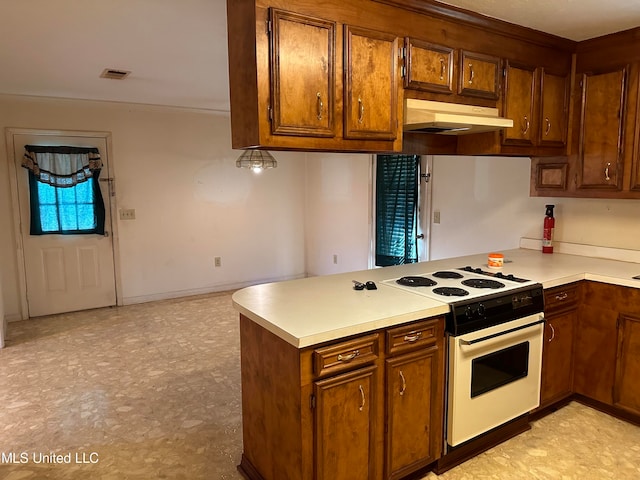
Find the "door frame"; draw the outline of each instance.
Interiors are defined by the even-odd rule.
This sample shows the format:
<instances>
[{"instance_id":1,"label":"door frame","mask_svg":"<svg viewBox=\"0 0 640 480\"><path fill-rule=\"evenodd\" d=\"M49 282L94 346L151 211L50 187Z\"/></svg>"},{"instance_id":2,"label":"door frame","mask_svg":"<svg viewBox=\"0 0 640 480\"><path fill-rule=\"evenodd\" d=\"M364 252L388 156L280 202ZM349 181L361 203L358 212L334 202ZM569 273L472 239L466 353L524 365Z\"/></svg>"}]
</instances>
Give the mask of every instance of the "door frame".
<instances>
[{"instance_id":1,"label":"door frame","mask_svg":"<svg viewBox=\"0 0 640 480\"><path fill-rule=\"evenodd\" d=\"M9 180L11 192L11 200L18 275L18 290L20 297L20 315L22 320L29 318L28 313L27 288L24 250L21 226L21 218L18 189L18 171L16 167L16 160L14 156L16 135L61 136L90 137L105 139L107 151L105 156L108 157L110 178L115 178L115 169L112 152L112 137L111 132L97 131L54 130L16 128L5 128L7 156L9 171ZM110 209L111 224L108 228L112 239L116 296L116 305L123 306L121 270L120 272L120 260L116 196L108 194L108 201L105 201L105 207Z\"/></svg>"}]
</instances>

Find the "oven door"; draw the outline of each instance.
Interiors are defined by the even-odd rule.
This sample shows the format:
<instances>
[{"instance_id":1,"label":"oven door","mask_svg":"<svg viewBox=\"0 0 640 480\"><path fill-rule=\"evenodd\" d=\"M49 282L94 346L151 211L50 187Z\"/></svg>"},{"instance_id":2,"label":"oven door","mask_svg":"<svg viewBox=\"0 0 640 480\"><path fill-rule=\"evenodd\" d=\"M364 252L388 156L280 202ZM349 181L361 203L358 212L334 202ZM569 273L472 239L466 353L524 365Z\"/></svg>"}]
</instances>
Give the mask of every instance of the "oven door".
<instances>
[{"instance_id":1,"label":"oven door","mask_svg":"<svg viewBox=\"0 0 640 480\"><path fill-rule=\"evenodd\" d=\"M540 313L462 335L449 337L448 407L447 412L447 443L454 447L526 413L539 406L544 316Z\"/></svg>"}]
</instances>

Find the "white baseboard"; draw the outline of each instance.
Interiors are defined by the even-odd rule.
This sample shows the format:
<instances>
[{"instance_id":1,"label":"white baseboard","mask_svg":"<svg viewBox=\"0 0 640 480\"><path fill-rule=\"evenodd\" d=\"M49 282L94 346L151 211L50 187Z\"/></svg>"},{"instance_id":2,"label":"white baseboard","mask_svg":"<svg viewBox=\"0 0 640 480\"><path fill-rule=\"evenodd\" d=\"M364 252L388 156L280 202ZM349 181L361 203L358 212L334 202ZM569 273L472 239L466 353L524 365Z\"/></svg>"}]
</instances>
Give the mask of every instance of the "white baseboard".
<instances>
[{"instance_id":1,"label":"white baseboard","mask_svg":"<svg viewBox=\"0 0 640 480\"><path fill-rule=\"evenodd\" d=\"M554 252L573 255L584 256L614 260L636 263L640 263L640 250L636 250L608 247L554 241ZM523 237L520 241L520 248L528 249L541 250L543 240Z\"/></svg>"},{"instance_id":2,"label":"white baseboard","mask_svg":"<svg viewBox=\"0 0 640 480\"><path fill-rule=\"evenodd\" d=\"M252 285L305 278L307 274L299 274L290 276L264 279L228 284L222 284L193 289L158 293L146 295L127 297L123 297L121 305L130 305L142 303L179 298L191 296L232 291L247 287Z\"/></svg>"}]
</instances>

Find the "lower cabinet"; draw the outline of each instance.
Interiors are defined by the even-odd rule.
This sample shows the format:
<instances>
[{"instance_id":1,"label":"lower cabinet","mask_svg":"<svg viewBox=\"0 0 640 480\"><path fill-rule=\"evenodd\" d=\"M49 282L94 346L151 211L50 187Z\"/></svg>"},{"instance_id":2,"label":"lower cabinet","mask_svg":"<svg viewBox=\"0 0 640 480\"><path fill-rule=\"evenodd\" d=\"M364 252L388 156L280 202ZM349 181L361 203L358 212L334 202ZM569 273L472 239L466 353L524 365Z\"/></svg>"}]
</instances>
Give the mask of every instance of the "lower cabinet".
<instances>
[{"instance_id":1,"label":"lower cabinet","mask_svg":"<svg viewBox=\"0 0 640 480\"><path fill-rule=\"evenodd\" d=\"M444 344L444 317L435 317L303 349L298 349L241 314L240 319L243 443L244 449L239 469L246 478L253 480L394 480L406 477L437 460L441 456L443 438Z\"/></svg>"},{"instance_id":2,"label":"lower cabinet","mask_svg":"<svg viewBox=\"0 0 640 480\"><path fill-rule=\"evenodd\" d=\"M544 332L540 409L561 400L571 395L573 388L573 349L575 325L577 321L578 307L581 296L580 283L575 283L545 291L545 312L546 322Z\"/></svg>"},{"instance_id":3,"label":"lower cabinet","mask_svg":"<svg viewBox=\"0 0 640 480\"><path fill-rule=\"evenodd\" d=\"M442 323L436 320L421 325L417 328L411 327L402 336L408 343L403 353L387 358L385 368L386 389L385 468L385 479L399 479L439 459L442 450L443 434L443 422L442 403L444 381L443 376L443 366L444 356ZM410 341L417 342L421 340L428 345L416 345L412 349ZM431 332L430 337L424 332Z\"/></svg>"},{"instance_id":4,"label":"lower cabinet","mask_svg":"<svg viewBox=\"0 0 640 480\"><path fill-rule=\"evenodd\" d=\"M619 316L618 329L618 342L615 383L614 386L614 406L618 407L637 415L640 415L640 315L633 315L622 314Z\"/></svg>"},{"instance_id":5,"label":"lower cabinet","mask_svg":"<svg viewBox=\"0 0 640 480\"><path fill-rule=\"evenodd\" d=\"M365 480L374 478L375 467L373 463L374 441L375 409L371 407L375 404L375 365L319 381L315 382L316 413L315 420L315 471L317 480L329 480L342 479Z\"/></svg>"}]
</instances>

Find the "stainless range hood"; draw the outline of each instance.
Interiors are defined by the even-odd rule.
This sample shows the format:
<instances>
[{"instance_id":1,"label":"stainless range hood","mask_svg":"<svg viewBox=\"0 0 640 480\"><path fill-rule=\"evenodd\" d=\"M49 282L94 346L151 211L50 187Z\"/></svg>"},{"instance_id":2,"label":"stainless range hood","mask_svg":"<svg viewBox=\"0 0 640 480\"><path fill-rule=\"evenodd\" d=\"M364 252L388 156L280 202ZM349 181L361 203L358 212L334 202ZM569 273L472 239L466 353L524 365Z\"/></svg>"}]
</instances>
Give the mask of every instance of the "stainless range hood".
<instances>
[{"instance_id":1,"label":"stainless range hood","mask_svg":"<svg viewBox=\"0 0 640 480\"><path fill-rule=\"evenodd\" d=\"M458 135L488 132L513 127L513 120L500 117L496 108L474 106L414 99L404 99L404 131L408 131L448 135Z\"/></svg>"}]
</instances>

